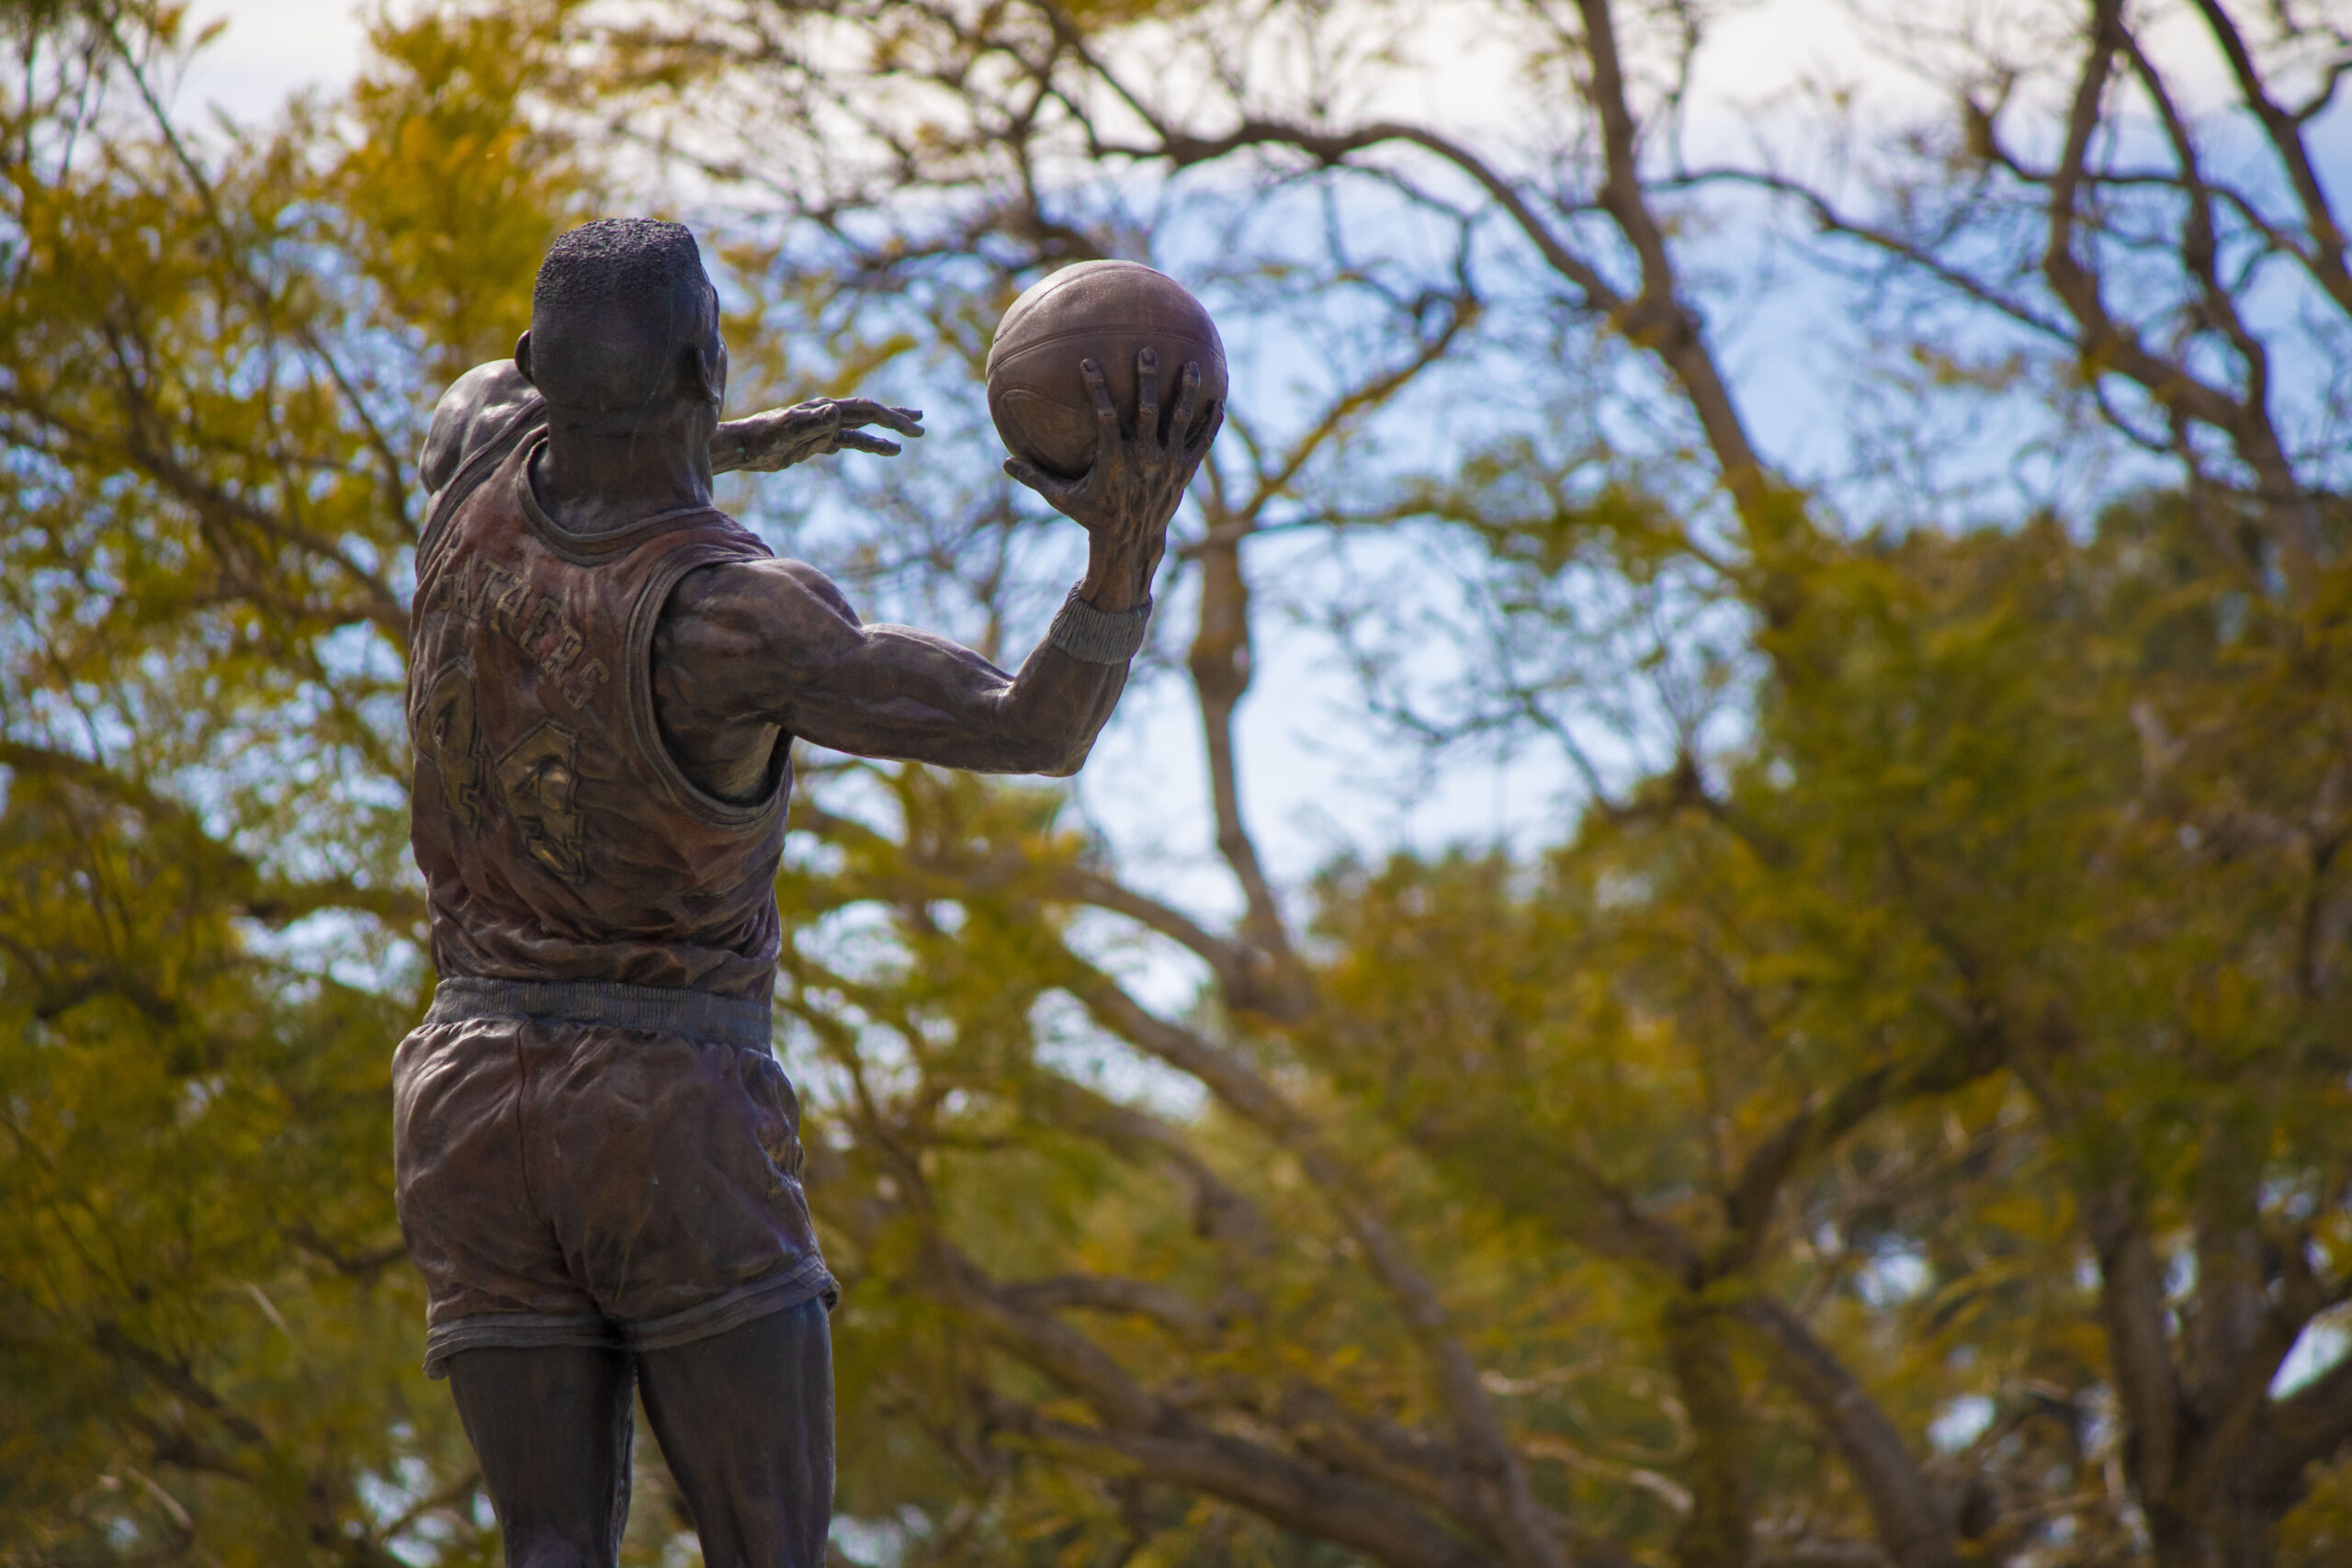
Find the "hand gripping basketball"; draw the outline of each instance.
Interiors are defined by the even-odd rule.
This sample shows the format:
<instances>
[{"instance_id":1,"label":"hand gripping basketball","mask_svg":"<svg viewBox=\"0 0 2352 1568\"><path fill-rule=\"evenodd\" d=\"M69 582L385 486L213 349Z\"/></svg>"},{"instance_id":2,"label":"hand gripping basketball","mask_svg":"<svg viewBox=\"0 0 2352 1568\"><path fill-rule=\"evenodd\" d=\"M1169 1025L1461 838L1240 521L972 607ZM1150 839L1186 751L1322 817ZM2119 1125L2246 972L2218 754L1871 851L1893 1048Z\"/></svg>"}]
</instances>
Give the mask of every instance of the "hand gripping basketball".
<instances>
[{"instance_id":1,"label":"hand gripping basketball","mask_svg":"<svg viewBox=\"0 0 2352 1568\"><path fill-rule=\"evenodd\" d=\"M1097 419L1094 459L1084 476L1068 480L1055 478L1023 458L1007 459L1006 473L1085 527L1099 547L1133 549L1153 543L1165 531L1193 476L1222 423L1222 407L1217 408L1192 442L1183 440L1197 416L1202 370L1197 363L1186 363L1171 418L1162 421L1158 404L1159 359L1155 349L1147 347L1137 353L1137 405L1132 432L1124 427L1099 364L1090 357L1080 366Z\"/></svg>"}]
</instances>

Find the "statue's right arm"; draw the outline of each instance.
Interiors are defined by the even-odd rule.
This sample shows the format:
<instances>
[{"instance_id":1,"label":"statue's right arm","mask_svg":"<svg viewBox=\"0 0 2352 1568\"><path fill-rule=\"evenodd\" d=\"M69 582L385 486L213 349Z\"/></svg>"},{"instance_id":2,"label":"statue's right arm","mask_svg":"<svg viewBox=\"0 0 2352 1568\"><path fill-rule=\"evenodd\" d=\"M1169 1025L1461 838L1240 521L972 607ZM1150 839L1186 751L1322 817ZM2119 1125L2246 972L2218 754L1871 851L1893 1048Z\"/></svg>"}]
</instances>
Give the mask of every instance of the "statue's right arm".
<instances>
[{"instance_id":1,"label":"statue's right arm","mask_svg":"<svg viewBox=\"0 0 2352 1568\"><path fill-rule=\"evenodd\" d=\"M864 623L834 584L812 566L791 560L760 560L703 567L681 581L657 624L652 651L654 695L666 734L689 756L723 750L727 734L762 726L852 754L915 761L981 772L1069 775L1080 766L1124 687L1129 663L1083 661L1050 643L1038 647L1015 675L949 639L907 626Z\"/></svg>"},{"instance_id":2,"label":"statue's right arm","mask_svg":"<svg viewBox=\"0 0 2352 1568\"><path fill-rule=\"evenodd\" d=\"M663 728L686 755L721 755L779 731L842 751L987 772L1067 774L1077 772L1120 695L1141 634L1169 522L1216 432L1222 407L1200 408L1198 364L1186 365L1170 421L1159 420L1157 352L1147 347L1137 355L1138 401L1132 427L1121 420L1094 361L1080 365L1097 415L1097 448L1089 473L1075 481L1055 479L1015 458L1007 471L1086 528L1089 569L1062 615L1072 618L1071 637L1057 629L1011 675L974 651L913 627L864 624L837 586L807 563L775 559L712 565L689 573L674 590L655 627L652 675Z\"/></svg>"}]
</instances>

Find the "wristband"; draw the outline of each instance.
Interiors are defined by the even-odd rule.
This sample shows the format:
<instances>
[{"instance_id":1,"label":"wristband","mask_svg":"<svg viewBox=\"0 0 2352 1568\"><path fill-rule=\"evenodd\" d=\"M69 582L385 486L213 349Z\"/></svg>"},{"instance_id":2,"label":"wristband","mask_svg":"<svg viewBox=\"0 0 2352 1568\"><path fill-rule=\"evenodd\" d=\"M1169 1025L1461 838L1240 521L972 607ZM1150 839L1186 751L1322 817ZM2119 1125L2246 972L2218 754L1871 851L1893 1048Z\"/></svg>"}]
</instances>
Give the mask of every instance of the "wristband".
<instances>
[{"instance_id":1,"label":"wristband","mask_svg":"<svg viewBox=\"0 0 2352 1568\"><path fill-rule=\"evenodd\" d=\"M1075 660L1090 663L1116 664L1129 661L1143 643L1152 605L1149 598L1130 610L1114 613L1099 610L1080 597L1080 587L1073 586L1051 626L1046 641Z\"/></svg>"}]
</instances>

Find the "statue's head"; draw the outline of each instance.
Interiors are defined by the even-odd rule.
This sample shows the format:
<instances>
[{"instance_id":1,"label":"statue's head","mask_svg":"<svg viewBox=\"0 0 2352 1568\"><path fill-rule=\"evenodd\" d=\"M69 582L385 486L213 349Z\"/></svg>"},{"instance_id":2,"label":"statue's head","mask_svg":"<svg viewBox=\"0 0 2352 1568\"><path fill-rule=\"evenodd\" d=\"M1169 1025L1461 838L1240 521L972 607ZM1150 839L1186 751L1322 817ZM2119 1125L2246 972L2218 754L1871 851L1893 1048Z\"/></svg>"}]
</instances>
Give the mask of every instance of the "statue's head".
<instances>
[{"instance_id":1,"label":"statue's head","mask_svg":"<svg viewBox=\"0 0 2352 1568\"><path fill-rule=\"evenodd\" d=\"M681 224L644 219L607 219L572 229L554 241L536 277L530 329L516 344L515 364L548 400L554 427L604 434L631 434L672 422L683 412L714 419L727 382L727 354L720 335L718 301L691 232Z\"/></svg>"}]
</instances>

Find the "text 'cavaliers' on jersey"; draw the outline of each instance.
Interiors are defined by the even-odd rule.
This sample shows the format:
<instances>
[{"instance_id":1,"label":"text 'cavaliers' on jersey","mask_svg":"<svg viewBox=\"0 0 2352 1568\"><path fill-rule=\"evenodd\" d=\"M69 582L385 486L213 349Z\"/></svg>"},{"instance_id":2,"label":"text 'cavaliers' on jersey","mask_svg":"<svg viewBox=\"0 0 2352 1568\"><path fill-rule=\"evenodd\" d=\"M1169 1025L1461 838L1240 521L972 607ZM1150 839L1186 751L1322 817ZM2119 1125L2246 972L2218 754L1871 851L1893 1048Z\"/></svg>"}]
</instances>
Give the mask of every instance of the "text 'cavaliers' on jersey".
<instances>
[{"instance_id":1,"label":"text 'cavaliers' on jersey","mask_svg":"<svg viewBox=\"0 0 2352 1568\"><path fill-rule=\"evenodd\" d=\"M672 590L686 572L718 562L767 558L765 545L722 513L706 506L662 513L605 536L564 532L537 504L527 474L538 440L523 440L427 536L419 562L407 705L414 752L412 845L427 882L433 960L442 976L615 981L767 999L781 940L774 892L789 787L788 741L779 739L767 787L751 801L718 799L686 779L660 737L650 668L652 631Z\"/></svg>"}]
</instances>

